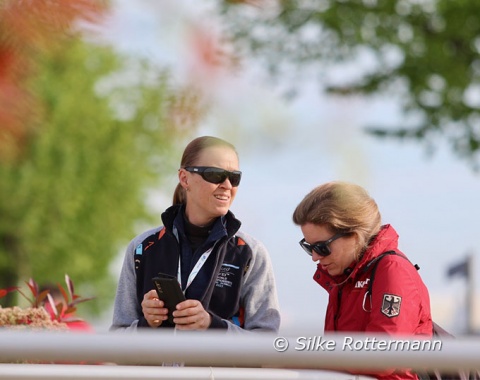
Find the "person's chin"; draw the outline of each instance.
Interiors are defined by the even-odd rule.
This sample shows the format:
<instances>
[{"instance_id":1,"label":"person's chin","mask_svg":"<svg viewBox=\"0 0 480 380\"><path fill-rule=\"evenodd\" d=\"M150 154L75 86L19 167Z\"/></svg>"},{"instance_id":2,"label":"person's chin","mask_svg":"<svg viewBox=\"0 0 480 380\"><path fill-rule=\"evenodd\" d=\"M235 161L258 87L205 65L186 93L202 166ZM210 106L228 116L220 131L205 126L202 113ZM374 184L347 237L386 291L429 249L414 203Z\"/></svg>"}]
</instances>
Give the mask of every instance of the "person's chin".
<instances>
[{"instance_id":1,"label":"person's chin","mask_svg":"<svg viewBox=\"0 0 480 380\"><path fill-rule=\"evenodd\" d=\"M334 276L338 276L340 274L338 270L334 268L326 268L327 271L329 275L333 277Z\"/></svg>"},{"instance_id":2,"label":"person's chin","mask_svg":"<svg viewBox=\"0 0 480 380\"><path fill-rule=\"evenodd\" d=\"M229 210L229 208L230 204L216 207L215 210L216 214L218 214L218 216L224 216Z\"/></svg>"}]
</instances>

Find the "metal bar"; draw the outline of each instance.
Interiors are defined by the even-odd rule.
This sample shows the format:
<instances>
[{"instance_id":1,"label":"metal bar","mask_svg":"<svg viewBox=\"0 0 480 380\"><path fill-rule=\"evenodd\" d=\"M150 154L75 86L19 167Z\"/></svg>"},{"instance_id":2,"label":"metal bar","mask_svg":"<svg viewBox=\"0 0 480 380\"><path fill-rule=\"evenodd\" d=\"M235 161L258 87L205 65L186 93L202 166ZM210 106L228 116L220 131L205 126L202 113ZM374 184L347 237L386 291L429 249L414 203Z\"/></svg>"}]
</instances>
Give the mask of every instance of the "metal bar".
<instances>
[{"instance_id":1,"label":"metal bar","mask_svg":"<svg viewBox=\"0 0 480 380\"><path fill-rule=\"evenodd\" d=\"M287 380L291 379L304 380L333 380L374 379L370 377L349 375L349 374L330 371L306 370L267 369L263 368L229 368L207 367L183 367L105 366L79 365L19 364L0 364L0 379L11 380L54 380L58 379L81 380L139 380L160 379L183 380L191 379L220 380L253 380L257 379L268 380Z\"/></svg>"},{"instance_id":2,"label":"metal bar","mask_svg":"<svg viewBox=\"0 0 480 380\"><path fill-rule=\"evenodd\" d=\"M467 370L480 369L480 340L471 338L462 338L445 340L431 349L414 347L407 338L380 336L374 338L361 335L353 335L345 337L321 335L306 337L281 337L270 334L233 334L206 332L179 332L175 334L159 330L149 330L129 333L87 334L74 333L22 332L4 330L0 332L0 361L7 362L27 361L58 362L113 363L127 365L160 365L164 363L179 362L186 366L295 368L333 370L382 370L390 368L436 369L443 370L465 369Z\"/></svg>"}]
</instances>

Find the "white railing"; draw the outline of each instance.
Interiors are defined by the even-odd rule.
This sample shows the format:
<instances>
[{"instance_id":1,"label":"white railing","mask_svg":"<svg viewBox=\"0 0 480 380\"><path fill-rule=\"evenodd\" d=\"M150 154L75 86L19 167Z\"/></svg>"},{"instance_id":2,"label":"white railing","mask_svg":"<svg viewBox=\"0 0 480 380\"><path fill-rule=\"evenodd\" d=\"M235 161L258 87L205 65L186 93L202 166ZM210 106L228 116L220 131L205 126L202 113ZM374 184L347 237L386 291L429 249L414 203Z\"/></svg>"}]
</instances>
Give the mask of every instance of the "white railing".
<instances>
[{"instance_id":1,"label":"white railing","mask_svg":"<svg viewBox=\"0 0 480 380\"><path fill-rule=\"evenodd\" d=\"M83 334L77 333L27 332L23 331L0 330L0 361L4 363L34 362L47 363L75 363L66 366L4 364L0 365L0 379L33 379L62 378L61 372L66 368L74 379L138 379L160 378L183 379L191 378L220 379L308 379L313 378L350 379L355 377L344 372L335 372L337 378L327 371L370 370L382 370L390 368L437 369L443 371L459 370L480 370L480 340L472 338L463 338L423 343L406 339L379 336L375 338L355 335L345 337L324 335L282 336L267 334L234 334L197 332L193 333L149 330L132 333ZM104 365L74 365L77 363ZM177 363L178 367L172 367L170 363ZM46 370L50 375L40 375Z\"/></svg>"},{"instance_id":2,"label":"white railing","mask_svg":"<svg viewBox=\"0 0 480 380\"><path fill-rule=\"evenodd\" d=\"M36 380L40 379L51 380L63 379L86 380L144 380L157 379L180 380L194 379L217 380L250 380L254 379L285 380L295 379L300 380L373 380L371 377L349 375L344 373L330 371L256 368L233 368L211 367L159 367L125 366L59 365L24 364L0 364L0 379L17 380Z\"/></svg>"}]
</instances>

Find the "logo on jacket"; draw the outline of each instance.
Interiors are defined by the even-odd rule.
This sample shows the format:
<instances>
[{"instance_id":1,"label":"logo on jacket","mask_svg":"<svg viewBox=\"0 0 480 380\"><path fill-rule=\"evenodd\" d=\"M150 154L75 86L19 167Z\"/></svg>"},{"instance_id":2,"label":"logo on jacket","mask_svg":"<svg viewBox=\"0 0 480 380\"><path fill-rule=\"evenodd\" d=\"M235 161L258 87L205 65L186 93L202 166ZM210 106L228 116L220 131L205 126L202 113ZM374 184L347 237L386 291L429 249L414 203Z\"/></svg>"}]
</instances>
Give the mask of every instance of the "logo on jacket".
<instances>
[{"instance_id":1,"label":"logo on jacket","mask_svg":"<svg viewBox=\"0 0 480 380\"><path fill-rule=\"evenodd\" d=\"M363 288L369 283L370 279L370 278L365 279L367 280L358 280L355 285L355 288Z\"/></svg>"},{"instance_id":2,"label":"logo on jacket","mask_svg":"<svg viewBox=\"0 0 480 380\"><path fill-rule=\"evenodd\" d=\"M234 278L236 274L240 268L239 266L224 263L221 268L216 281L216 286L220 288L228 287L232 287L233 282L231 281L233 280L232 275Z\"/></svg>"},{"instance_id":3,"label":"logo on jacket","mask_svg":"<svg viewBox=\"0 0 480 380\"><path fill-rule=\"evenodd\" d=\"M400 309L402 297L396 295L390 294L384 294L382 303L381 312L389 318L398 316L400 312Z\"/></svg>"}]
</instances>

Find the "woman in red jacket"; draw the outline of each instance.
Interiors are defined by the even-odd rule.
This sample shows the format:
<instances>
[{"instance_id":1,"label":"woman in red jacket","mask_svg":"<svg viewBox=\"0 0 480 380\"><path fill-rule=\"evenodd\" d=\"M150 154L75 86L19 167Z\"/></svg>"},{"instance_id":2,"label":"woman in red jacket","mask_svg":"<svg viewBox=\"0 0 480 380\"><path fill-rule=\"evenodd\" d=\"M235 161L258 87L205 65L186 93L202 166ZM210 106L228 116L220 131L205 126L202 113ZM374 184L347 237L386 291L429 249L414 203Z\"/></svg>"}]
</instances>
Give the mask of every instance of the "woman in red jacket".
<instances>
[{"instance_id":1,"label":"woman in red jacket","mask_svg":"<svg viewBox=\"0 0 480 380\"><path fill-rule=\"evenodd\" d=\"M433 330L428 290L417 272L416 268L398 248L398 235L391 225L381 225L381 216L376 203L361 186L345 182L329 182L314 189L302 200L295 210L293 216L294 223L300 226L304 237L300 242L301 247L318 263L313 279L329 292L329 299L325 320L325 332L361 332L369 335L387 334L393 336L417 336L417 339L431 339ZM410 370L392 370L372 375L381 379L417 379L417 375Z\"/></svg>"}]
</instances>

